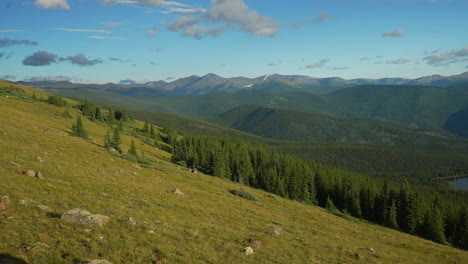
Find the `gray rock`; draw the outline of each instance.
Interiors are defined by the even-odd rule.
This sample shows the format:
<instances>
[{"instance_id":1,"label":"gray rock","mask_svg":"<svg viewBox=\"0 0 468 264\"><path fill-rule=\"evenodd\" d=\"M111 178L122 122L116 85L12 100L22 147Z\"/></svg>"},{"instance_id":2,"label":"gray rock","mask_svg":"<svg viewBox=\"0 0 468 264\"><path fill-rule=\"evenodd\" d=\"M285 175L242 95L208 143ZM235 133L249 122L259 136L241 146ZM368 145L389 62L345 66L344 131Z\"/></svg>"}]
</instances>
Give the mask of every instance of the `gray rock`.
<instances>
[{"instance_id":1,"label":"gray rock","mask_svg":"<svg viewBox=\"0 0 468 264\"><path fill-rule=\"evenodd\" d=\"M248 256L253 254L254 252L252 248L251 247L248 247L244 248L245 255Z\"/></svg>"},{"instance_id":2,"label":"gray rock","mask_svg":"<svg viewBox=\"0 0 468 264\"><path fill-rule=\"evenodd\" d=\"M283 232L284 232L282 228L278 226L273 226L272 228L271 226L269 233L276 235L278 235L278 236L283 234Z\"/></svg>"},{"instance_id":3,"label":"gray rock","mask_svg":"<svg viewBox=\"0 0 468 264\"><path fill-rule=\"evenodd\" d=\"M48 212L52 212L53 211L50 207L43 205L38 205L38 209L39 208L44 211Z\"/></svg>"},{"instance_id":4,"label":"gray rock","mask_svg":"<svg viewBox=\"0 0 468 264\"><path fill-rule=\"evenodd\" d=\"M10 209L10 200L8 196L2 196L0 200L0 211L5 211Z\"/></svg>"},{"instance_id":5,"label":"gray rock","mask_svg":"<svg viewBox=\"0 0 468 264\"><path fill-rule=\"evenodd\" d=\"M90 264L112 264L112 263L104 259L97 259L93 260L87 263Z\"/></svg>"},{"instance_id":6,"label":"gray rock","mask_svg":"<svg viewBox=\"0 0 468 264\"><path fill-rule=\"evenodd\" d=\"M33 200L29 199L25 199L21 200L17 203L24 206L28 206L33 204L37 204L37 202Z\"/></svg>"},{"instance_id":7,"label":"gray rock","mask_svg":"<svg viewBox=\"0 0 468 264\"><path fill-rule=\"evenodd\" d=\"M132 217L130 217L124 221L124 223L134 226L136 225L136 223Z\"/></svg>"},{"instance_id":8,"label":"gray rock","mask_svg":"<svg viewBox=\"0 0 468 264\"><path fill-rule=\"evenodd\" d=\"M39 171L38 170L35 174L35 177L40 179L44 179L44 178L43 174Z\"/></svg>"},{"instance_id":9,"label":"gray rock","mask_svg":"<svg viewBox=\"0 0 468 264\"><path fill-rule=\"evenodd\" d=\"M27 176L34 177L36 176L36 172L33 170L27 170L23 171L23 174Z\"/></svg>"},{"instance_id":10,"label":"gray rock","mask_svg":"<svg viewBox=\"0 0 468 264\"><path fill-rule=\"evenodd\" d=\"M64 221L71 223L84 225L90 227L101 227L103 226L103 222L101 218L88 212L88 211L77 208L75 208L62 215L61 218Z\"/></svg>"},{"instance_id":11,"label":"gray rock","mask_svg":"<svg viewBox=\"0 0 468 264\"><path fill-rule=\"evenodd\" d=\"M175 194L179 196L184 196L184 194L180 189L176 188L173 192Z\"/></svg>"}]
</instances>

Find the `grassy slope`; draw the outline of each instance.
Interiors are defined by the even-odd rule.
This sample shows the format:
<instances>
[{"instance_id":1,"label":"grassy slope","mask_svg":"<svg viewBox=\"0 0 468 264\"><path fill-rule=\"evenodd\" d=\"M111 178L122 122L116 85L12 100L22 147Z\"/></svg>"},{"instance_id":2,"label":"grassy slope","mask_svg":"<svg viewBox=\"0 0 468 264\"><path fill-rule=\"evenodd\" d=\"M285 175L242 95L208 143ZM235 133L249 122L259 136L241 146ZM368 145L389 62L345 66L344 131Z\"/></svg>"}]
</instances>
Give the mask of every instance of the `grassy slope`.
<instances>
[{"instance_id":1,"label":"grassy slope","mask_svg":"<svg viewBox=\"0 0 468 264\"><path fill-rule=\"evenodd\" d=\"M0 254L8 254L32 263L70 263L77 261L104 258L114 263L150 263L164 257L169 263L355 263L363 261L355 259L355 253L363 254L366 263L393 263L397 260L402 263L461 263L468 258L468 252L441 245L402 233L362 222L356 223L332 215L320 208L301 204L272 196L262 191L246 189L260 198L260 202L252 202L230 194L229 190L238 189L239 185L220 179L199 174L191 174L165 161L169 154L137 142L138 148L144 148L146 155L159 160L150 168L139 168L133 163L113 157L101 146L103 137L107 130L105 126L85 121L85 126L90 132L90 141L72 137L68 133L73 120L59 116L64 109L42 103L28 103L1 96L0 101L0 176L2 180L0 195L9 195L12 202L12 212L0 216ZM62 222L57 216L75 207L111 216L112 221L103 228L94 228L87 233L85 227ZM249 238L260 239L264 244L251 256L246 258L241 251ZM25 207L18 204L18 200L28 198L53 208L53 213L47 213L34 206ZM41 180L24 176L19 172L22 168L40 170L47 179ZM277 237L266 234L271 225L280 225L285 231L285 235ZM131 216L138 222L134 228L121 221ZM185 197L178 197L170 192L175 188L179 188L185 193ZM129 136L123 136L123 150L128 149L130 140ZM21 168L11 165L11 161L20 164ZM371 246L376 252L367 251ZM43 163L38 161L37 156L43 159Z\"/></svg>"}]
</instances>

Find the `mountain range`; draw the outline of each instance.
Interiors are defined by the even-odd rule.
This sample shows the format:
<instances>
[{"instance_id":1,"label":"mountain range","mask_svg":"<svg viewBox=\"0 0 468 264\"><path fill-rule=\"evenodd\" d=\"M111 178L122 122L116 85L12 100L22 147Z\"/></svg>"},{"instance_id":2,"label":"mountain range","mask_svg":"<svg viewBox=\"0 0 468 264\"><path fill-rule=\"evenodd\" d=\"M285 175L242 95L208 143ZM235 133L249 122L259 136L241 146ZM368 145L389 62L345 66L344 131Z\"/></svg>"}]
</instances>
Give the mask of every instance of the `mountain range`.
<instances>
[{"instance_id":1,"label":"mountain range","mask_svg":"<svg viewBox=\"0 0 468 264\"><path fill-rule=\"evenodd\" d=\"M132 83L128 84L114 84L110 83L101 85L93 84L75 84L66 81L58 82L17 82L25 85L55 87L66 88L79 88L92 87L106 90L110 89L117 90L125 90L130 92L134 92L139 89L146 88L164 93L175 95L201 95L218 92L236 92L250 90L269 90L277 92L303 91L317 93L329 93L343 88L366 84L389 85L417 85L432 86L444 88L460 83L468 82L468 71L459 75L448 76L434 75L427 76L415 79L395 78L368 79L360 78L347 80L338 77L322 78L318 78L300 75L290 75L270 74L261 76L254 78L241 77L225 78L212 73L202 76L193 75L168 82L162 80L147 82L143 84L136 84Z\"/></svg>"}]
</instances>

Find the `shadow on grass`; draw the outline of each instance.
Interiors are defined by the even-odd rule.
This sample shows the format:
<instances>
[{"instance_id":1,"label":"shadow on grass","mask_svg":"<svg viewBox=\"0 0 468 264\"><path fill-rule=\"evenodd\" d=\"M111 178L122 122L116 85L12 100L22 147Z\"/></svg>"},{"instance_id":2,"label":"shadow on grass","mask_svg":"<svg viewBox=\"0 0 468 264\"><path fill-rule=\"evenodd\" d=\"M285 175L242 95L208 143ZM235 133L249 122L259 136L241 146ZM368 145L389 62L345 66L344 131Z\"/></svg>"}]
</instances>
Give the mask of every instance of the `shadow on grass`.
<instances>
[{"instance_id":1,"label":"shadow on grass","mask_svg":"<svg viewBox=\"0 0 468 264\"><path fill-rule=\"evenodd\" d=\"M14 257L8 254L6 254L0 253L0 264L28 264L24 260Z\"/></svg>"},{"instance_id":2,"label":"shadow on grass","mask_svg":"<svg viewBox=\"0 0 468 264\"><path fill-rule=\"evenodd\" d=\"M46 215L51 218L60 218L61 216L62 215L57 213L51 212L47 212Z\"/></svg>"}]
</instances>

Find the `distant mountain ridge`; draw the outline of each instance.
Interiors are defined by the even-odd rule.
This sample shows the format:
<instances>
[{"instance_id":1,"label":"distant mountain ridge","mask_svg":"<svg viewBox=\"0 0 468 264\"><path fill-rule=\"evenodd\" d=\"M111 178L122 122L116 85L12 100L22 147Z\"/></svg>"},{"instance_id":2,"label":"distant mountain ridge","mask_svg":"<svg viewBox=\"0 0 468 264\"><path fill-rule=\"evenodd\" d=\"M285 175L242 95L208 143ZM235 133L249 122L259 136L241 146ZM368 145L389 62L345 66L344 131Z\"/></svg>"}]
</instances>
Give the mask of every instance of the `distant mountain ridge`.
<instances>
[{"instance_id":1,"label":"distant mountain ridge","mask_svg":"<svg viewBox=\"0 0 468 264\"><path fill-rule=\"evenodd\" d=\"M283 92L300 91L324 94L329 93L344 88L366 84L389 85L410 85L415 86L420 85L446 88L453 85L461 83L468 82L468 71L459 75L448 76L436 75L425 76L417 79L393 78L385 78L375 79L359 78L347 80L339 77L321 78L317 78L301 75L290 75L270 74L261 76L254 78L240 77L224 78L215 74L211 73L201 76L194 75L178 79L171 82L161 81L152 81L142 84L116 84L110 83L101 85L97 84L74 84L70 82L17 82L24 85L54 87L67 88L82 88L85 86L89 89L95 88L96 89L114 89L112 90L126 89L130 90L136 87L145 87L169 94L178 95L203 95L218 92L236 92L248 90L270 90L276 92Z\"/></svg>"}]
</instances>

